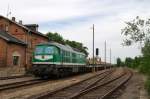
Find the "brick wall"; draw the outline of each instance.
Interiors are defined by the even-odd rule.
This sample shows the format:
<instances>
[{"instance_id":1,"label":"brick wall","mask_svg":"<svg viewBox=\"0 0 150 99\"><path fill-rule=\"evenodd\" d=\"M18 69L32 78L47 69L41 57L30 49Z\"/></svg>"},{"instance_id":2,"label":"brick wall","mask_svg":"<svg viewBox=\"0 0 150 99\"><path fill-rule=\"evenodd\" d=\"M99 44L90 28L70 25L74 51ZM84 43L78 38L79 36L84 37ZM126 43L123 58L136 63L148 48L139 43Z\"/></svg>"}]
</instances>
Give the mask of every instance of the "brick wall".
<instances>
[{"instance_id":1,"label":"brick wall","mask_svg":"<svg viewBox=\"0 0 150 99\"><path fill-rule=\"evenodd\" d=\"M24 67L25 65L25 56L26 58L25 54L26 56L25 52L26 54L25 50L26 52L25 46L13 44L12 43L8 43L4 40L0 38L0 67L13 66L14 66L13 63L13 56L14 54L18 54L20 57L20 63L17 65L20 66Z\"/></svg>"},{"instance_id":2,"label":"brick wall","mask_svg":"<svg viewBox=\"0 0 150 99\"><path fill-rule=\"evenodd\" d=\"M0 67L0 77L16 76L23 75L25 74L25 68L21 67L18 68L17 66L12 66L14 67Z\"/></svg>"},{"instance_id":3,"label":"brick wall","mask_svg":"<svg viewBox=\"0 0 150 99\"><path fill-rule=\"evenodd\" d=\"M35 49L35 45L36 45L40 43L48 42L48 39L45 38L38 35L32 34L32 42L31 40L32 44L32 49L34 50Z\"/></svg>"},{"instance_id":4,"label":"brick wall","mask_svg":"<svg viewBox=\"0 0 150 99\"><path fill-rule=\"evenodd\" d=\"M43 42L47 42L48 40L48 39L42 36L38 35L34 33L28 33L28 30L25 29L21 27L16 24L11 22L8 20L4 18L0 18L0 29L5 30L6 30L6 26L8 26L8 32L10 33L17 38L23 41L28 43L28 46L26 50L26 56L27 56L24 63L26 63L28 67L30 67L32 63L31 62L32 54L34 50L35 46L36 45Z\"/></svg>"},{"instance_id":5,"label":"brick wall","mask_svg":"<svg viewBox=\"0 0 150 99\"><path fill-rule=\"evenodd\" d=\"M6 30L6 26L8 26L8 32L15 36L17 38L25 42L26 42L27 38L27 30L24 29L14 23L11 22L3 18L0 18L0 26L3 26L1 27L0 28L1 29L5 31Z\"/></svg>"},{"instance_id":6,"label":"brick wall","mask_svg":"<svg viewBox=\"0 0 150 99\"><path fill-rule=\"evenodd\" d=\"M3 67L7 65L6 55L7 53L7 42L4 40L0 38L0 67Z\"/></svg>"},{"instance_id":7,"label":"brick wall","mask_svg":"<svg viewBox=\"0 0 150 99\"><path fill-rule=\"evenodd\" d=\"M18 45L14 44L9 44L7 54L7 66L11 66L12 68L12 66L23 67L25 66L25 56L26 58L25 53L25 46ZM13 55L15 55L16 53L19 57L19 64L17 65L13 65Z\"/></svg>"},{"instance_id":8,"label":"brick wall","mask_svg":"<svg viewBox=\"0 0 150 99\"><path fill-rule=\"evenodd\" d=\"M25 72L25 67L24 69L25 61L25 54L26 56L25 51L25 46L13 44L12 43L8 43L4 40L1 38L0 39L0 77L10 76L17 75L23 75ZM18 54L20 58L19 58L20 60L18 65L13 65L13 55L16 55L14 54Z\"/></svg>"}]
</instances>

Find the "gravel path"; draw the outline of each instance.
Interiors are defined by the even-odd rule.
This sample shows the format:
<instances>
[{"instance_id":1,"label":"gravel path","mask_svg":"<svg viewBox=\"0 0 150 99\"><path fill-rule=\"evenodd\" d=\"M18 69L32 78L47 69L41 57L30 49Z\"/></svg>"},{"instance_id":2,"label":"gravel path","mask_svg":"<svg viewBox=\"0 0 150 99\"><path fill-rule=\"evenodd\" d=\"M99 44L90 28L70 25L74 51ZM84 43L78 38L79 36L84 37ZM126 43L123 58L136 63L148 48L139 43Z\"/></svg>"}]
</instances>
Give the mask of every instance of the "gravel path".
<instances>
[{"instance_id":1,"label":"gravel path","mask_svg":"<svg viewBox=\"0 0 150 99\"><path fill-rule=\"evenodd\" d=\"M143 75L138 73L139 72L133 71L134 72L133 76L125 86L126 86L125 90L122 90L121 94L122 92L122 95L116 99L120 99L150 99L150 98L148 98L148 96L146 90L144 88L144 82L146 79L147 78Z\"/></svg>"}]
</instances>

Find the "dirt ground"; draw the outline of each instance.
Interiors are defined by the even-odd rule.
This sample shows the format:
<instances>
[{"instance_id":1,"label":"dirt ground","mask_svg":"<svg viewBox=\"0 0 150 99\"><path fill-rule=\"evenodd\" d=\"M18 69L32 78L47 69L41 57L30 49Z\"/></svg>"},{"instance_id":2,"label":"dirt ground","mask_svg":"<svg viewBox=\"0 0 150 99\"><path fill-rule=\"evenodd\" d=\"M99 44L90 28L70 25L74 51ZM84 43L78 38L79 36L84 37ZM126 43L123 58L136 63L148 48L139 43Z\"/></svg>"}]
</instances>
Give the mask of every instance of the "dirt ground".
<instances>
[{"instance_id":1,"label":"dirt ground","mask_svg":"<svg viewBox=\"0 0 150 99\"><path fill-rule=\"evenodd\" d=\"M90 73L89 73L81 75L77 75L72 77L64 78L56 80L51 80L45 83L42 83L37 85L29 86L23 89L24 88L19 88L15 90L15 89L10 90L6 91L0 92L0 99L26 99L30 97L31 96L32 96L46 92L55 90L61 88L77 83L83 80L98 74L103 72L105 71L98 71L100 72Z\"/></svg>"},{"instance_id":2,"label":"dirt ground","mask_svg":"<svg viewBox=\"0 0 150 99\"><path fill-rule=\"evenodd\" d=\"M133 76L125 86L121 93L122 93L121 96L120 96L116 99L150 99L150 97L148 97L146 90L144 88L144 83L146 79L146 77L145 76L141 74L136 71L132 71L134 72Z\"/></svg>"}]
</instances>

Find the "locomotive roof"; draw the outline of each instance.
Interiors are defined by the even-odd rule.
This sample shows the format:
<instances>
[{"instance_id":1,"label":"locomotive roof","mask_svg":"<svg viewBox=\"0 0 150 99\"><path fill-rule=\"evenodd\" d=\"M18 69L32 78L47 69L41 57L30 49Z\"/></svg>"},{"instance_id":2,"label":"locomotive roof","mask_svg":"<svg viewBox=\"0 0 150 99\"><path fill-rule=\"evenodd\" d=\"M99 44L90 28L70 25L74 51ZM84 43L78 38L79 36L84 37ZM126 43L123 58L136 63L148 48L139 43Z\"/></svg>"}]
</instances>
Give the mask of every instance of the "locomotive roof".
<instances>
[{"instance_id":1,"label":"locomotive roof","mask_svg":"<svg viewBox=\"0 0 150 99\"><path fill-rule=\"evenodd\" d=\"M85 55L84 53L76 51L70 46L68 45L63 45L59 43L55 42L45 42L47 43L42 43L37 45L53 45L57 47L66 51L67 51L80 54Z\"/></svg>"}]
</instances>

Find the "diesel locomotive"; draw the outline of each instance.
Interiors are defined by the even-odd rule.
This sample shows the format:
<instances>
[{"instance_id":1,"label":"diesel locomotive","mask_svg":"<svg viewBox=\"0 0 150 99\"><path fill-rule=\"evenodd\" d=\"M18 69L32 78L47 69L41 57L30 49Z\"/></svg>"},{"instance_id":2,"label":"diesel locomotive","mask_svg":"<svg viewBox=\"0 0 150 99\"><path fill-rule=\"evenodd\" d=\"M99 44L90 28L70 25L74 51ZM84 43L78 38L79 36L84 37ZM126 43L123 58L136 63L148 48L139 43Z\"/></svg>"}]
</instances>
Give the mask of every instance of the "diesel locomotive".
<instances>
[{"instance_id":1,"label":"diesel locomotive","mask_svg":"<svg viewBox=\"0 0 150 99\"><path fill-rule=\"evenodd\" d=\"M48 43L43 43L36 45L36 46L35 50L33 54L32 65L32 72L35 76L42 77L49 77L53 76L60 77L77 73L89 72L90 70L91 69L86 66L86 55L83 53L76 50L68 45L64 45L54 42L46 42Z\"/></svg>"}]
</instances>

